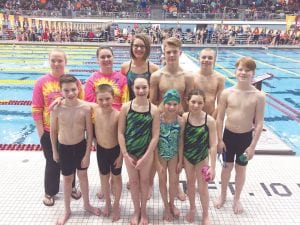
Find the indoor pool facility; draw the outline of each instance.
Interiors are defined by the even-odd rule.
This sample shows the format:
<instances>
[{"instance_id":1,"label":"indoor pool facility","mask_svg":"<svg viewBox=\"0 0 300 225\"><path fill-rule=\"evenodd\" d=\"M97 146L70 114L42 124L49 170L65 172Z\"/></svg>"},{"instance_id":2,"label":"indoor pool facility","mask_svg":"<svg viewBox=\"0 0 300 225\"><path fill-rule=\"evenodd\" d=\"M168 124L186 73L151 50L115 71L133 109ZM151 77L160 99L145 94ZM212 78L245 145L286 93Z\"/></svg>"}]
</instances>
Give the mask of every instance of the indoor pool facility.
<instances>
[{"instance_id":1,"label":"indoor pool facility","mask_svg":"<svg viewBox=\"0 0 300 225\"><path fill-rule=\"evenodd\" d=\"M267 102L265 112L265 126L272 131L296 153L300 155L300 75L299 71L300 65L300 49L270 49L266 50L261 48L241 49L243 48L219 48L215 69L226 77L226 87L232 86L235 82L234 72L235 68L234 65L237 59L243 56L249 56L254 58L257 63L257 68L256 75L259 76L266 73L273 74L272 78L268 79L263 82L262 89L267 95ZM38 144L39 142L31 115L30 101L31 99L34 81L49 70L48 57L48 53L54 46L6 45L1 45L0 66L0 81L1 87L0 107L1 127L5 127L0 134L0 144L4 145L21 144ZM96 46L64 46L63 48L66 52L68 56L68 73L74 75L84 82L98 67L96 60ZM128 47L122 47L114 46L114 69L119 70L122 63L130 58ZM200 48L183 48L183 53L186 57L188 68L198 68L198 57ZM160 61L161 51L159 47L152 47L150 60L160 66ZM193 67L189 66L191 63Z\"/></svg>"},{"instance_id":2,"label":"indoor pool facility","mask_svg":"<svg viewBox=\"0 0 300 225\"><path fill-rule=\"evenodd\" d=\"M209 195L209 213L211 224L216 225L279 225L283 224L290 225L300 224L299 208L300 190L299 169L300 157L300 73L300 49L269 49L253 48L249 49L235 48L219 48L215 69L226 77L226 88L235 84L234 71L234 65L237 59L243 56L251 56L257 61L257 76L265 74L272 74L272 78L263 81L262 90L267 94L267 102L265 110L265 129L257 146L257 154L249 163L247 167L247 179L241 198L245 213L238 215L233 213L232 206L235 189L234 176L233 171L227 192L227 201L221 209L216 209L213 205L213 201L218 197L220 190L222 163L216 162L216 178L208 183ZM45 160L39 144L39 140L31 114L31 100L34 82L41 76L49 71L48 52L56 46L42 45L21 45L1 44L0 49L0 151L0 175L1 179L0 208L0 225L35 225L39 224L48 225L54 224L64 211L62 176L60 186L60 191L55 197L55 205L51 207L43 206L44 189L43 185ZM129 177L123 164L122 173L123 186L120 204L121 210L121 217L119 221L113 223L111 219L103 216L97 217L85 212L82 207L83 203L82 198L78 201L72 200L71 204L72 214L67 224L79 224L128 225L133 211L133 206L130 193L125 186ZM79 78L83 83L98 67L96 60L96 52L97 46L69 46L60 46L67 53L68 59L67 72ZM176 205L180 211L180 218L167 223L163 221L163 204L159 191L157 175L154 180L154 189L152 197L147 204L147 210L150 224L156 225L165 224L190 224L186 221L185 216L189 210L189 201L174 200ZM89 184L89 192L91 204L103 209L105 201L96 197L100 184L96 157L96 153L92 151L88 170ZM183 53L180 62L186 69L195 71L199 68L198 57L200 48L183 48ZM114 69L119 70L122 63L130 58L128 46L114 46ZM161 51L160 47L152 47L150 60L160 66ZM198 194L196 200L197 213L194 224L199 224L201 220L201 206ZM186 179L185 172L180 173L180 186L186 191Z\"/></svg>"}]
</instances>

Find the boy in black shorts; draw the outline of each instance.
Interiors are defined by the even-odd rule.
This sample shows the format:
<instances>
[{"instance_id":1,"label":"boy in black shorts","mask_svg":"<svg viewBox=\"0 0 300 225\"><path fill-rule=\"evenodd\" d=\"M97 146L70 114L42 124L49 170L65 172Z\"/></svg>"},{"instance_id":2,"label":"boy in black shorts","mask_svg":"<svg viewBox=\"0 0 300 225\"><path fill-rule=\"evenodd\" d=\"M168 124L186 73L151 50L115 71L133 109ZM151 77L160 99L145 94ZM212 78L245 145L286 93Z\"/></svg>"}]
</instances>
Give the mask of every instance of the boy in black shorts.
<instances>
[{"instance_id":1,"label":"boy in black shorts","mask_svg":"<svg viewBox=\"0 0 300 225\"><path fill-rule=\"evenodd\" d=\"M53 158L55 162L60 163L63 176L64 194L64 201L65 211L63 216L59 218L56 224L65 224L71 215L70 202L72 187L72 183L74 174L77 168L81 189L83 196L84 209L95 215L100 216L100 209L92 206L89 201L89 193L87 171L90 161L90 153L93 135L91 115L91 110L90 106L78 98L79 89L77 85L77 80L74 76L64 75L60 77L60 86L64 99L60 105L55 106L54 110L50 114L50 135L53 152ZM87 133L87 141L85 138Z\"/></svg>"},{"instance_id":2,"label":"boy in black shorts","mask_svg":"<svg viewBox=\"0 0 300 225\"><path fill-rule=\"evenodd\" d=\"M223 159L227 166L222 168L221 177L221 193L219 197L215 202L215 207L220 208L224 205L227 197L227 190L231 172L234 167L236 172L235 179L235 192L232 206L235 214L239 214L243 212L243 207L241 203L240 198L246 178L246 169L247 161L252 159L254 155L256 145L262 132L264 119L265 95L254 87L251 82L255 74L256 64L252 58L246 57L241 57L236 63L236 69L235 74L237 81L236 85L225 90L221 93L220 100L218 104L217 128L218 136L218 151L223 152ZM226 121L225 118L225 112L226 114Z\"/></svg>"},{"instance_id":3,"label":"boy in black shorts","mask_svg":"<svg viewBox=\"0 0 300 225\"><path fill-rule=\"evenodd\" d=\"M119 111L115 110L112 106L114 98L114 92L113 87L107 84L100 84L96 90L96 98L97 104L93 105L95 124L95 131L97 143L97 158L102 188L104 192L104 196L106 203L102 213L105 216L110 216L111 210L112 207L112 220L114 222L120 219L120 207L119 203L122 190L122 184L121 173L123 158L122 154L120 154L120 148L118 142L117 132L118 126ZM114 197L114 202L112 206L110 196L110 190L112 190Z\"/></svg>"}]
</instances>

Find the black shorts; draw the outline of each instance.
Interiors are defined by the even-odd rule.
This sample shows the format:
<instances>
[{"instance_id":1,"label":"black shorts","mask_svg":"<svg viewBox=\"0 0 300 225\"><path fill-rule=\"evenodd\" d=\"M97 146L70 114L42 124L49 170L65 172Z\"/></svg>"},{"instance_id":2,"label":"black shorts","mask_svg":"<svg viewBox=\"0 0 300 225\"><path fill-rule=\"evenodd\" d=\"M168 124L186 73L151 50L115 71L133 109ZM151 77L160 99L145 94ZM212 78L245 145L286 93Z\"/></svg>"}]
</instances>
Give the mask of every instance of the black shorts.
<instances>
[{"instance_id":1,"label":"black shorts","mask_svg":"<svg viewBox=\"0 0 300 225\"><path fill-rule=\"evenodd\" d=\"M224 130L223 139L224 143L226 147L226 152L224 152L223 157L223 161L226 162L234 162L235 157L235 161L238 165L245 166L249 163L247 162L242 162L239 158L245 151L250 145L252 140L252 131L251 131L244 133L236 133L232 132L225 128Z\"/></svg>"},{"instance_id":2,"label":"black shorts","mask_svg":"<svg viewBox=\"0 0 300 225\"><path fill-rule=\"evenodd\" d=\"M122 167L118 168L117 169L114 165L115 160L117 159L120 154L120 149L119 145L116 146L110 149L106 149L97 144L97 158L98 166L99 170L102 175L106 175L110 173L110 172L114 175L116 176L121 174L121 171Z\"/></svg>"},{"instance_id":3,"label":"black shorts","mask_svg":"<svg viewBox=\"0 0 300 225\"><path fill-rule=\"evenodd\" d=\"M66 145L58 143L58 149L60 160L61 169L64 176L68 176L74 174L76 170L76 169L81 170L85 170L88 168L81 168L81 162L86 152L86 146L87 144L85 138L84 140L77 144L73 145Z\"/></svg>"}]
</instances>

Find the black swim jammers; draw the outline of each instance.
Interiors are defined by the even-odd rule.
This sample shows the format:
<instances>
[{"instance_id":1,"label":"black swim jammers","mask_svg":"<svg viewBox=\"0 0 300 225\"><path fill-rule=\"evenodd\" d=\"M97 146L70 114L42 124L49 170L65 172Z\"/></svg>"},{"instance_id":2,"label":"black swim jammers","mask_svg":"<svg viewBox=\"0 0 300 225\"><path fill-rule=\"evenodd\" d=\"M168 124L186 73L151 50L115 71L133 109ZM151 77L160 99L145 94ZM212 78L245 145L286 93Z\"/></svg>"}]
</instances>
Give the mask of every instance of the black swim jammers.
<instances>
[{"instance_id":1,"label":"black swim jammers","mask_svg":"<svg viewBox=\"0 0 300 225\"><path fill-rule=\"evenodd\" d=\"M234 162L234 158L235 156L235 161L238 165L245 166L249 163L247 162L242 162L239 157L241 156L250 145L252 140L252 131L251 131L244 133L235 133L225 128L224 130L223 139L224 143L226 147L226 152L224 152L223 157L223 161L226 162Z\"/></svg>"},{"instance_id":2,"label":"black swim jammers","mask_svg":"<svg viewBox=\"0 0 300 225\"><path fill-rule=\"evenodd\" d=\"M114 164L115 160L119 157L120 153L120 149L119 145L116 146L110 149L108 149L104 148L97 144L97 159L99 171L100 171L101 175L106 175L110 173L110 172L114 175L116 176L121 174L122 167L118 168L116 168Z\"/></svg>"},{"instance_id":3,"label":"black swim jammers","mask_svg":"<svg viewBox=\"0 0 300 225\"><path fill-rule=\"evenodd\" d=\"M87 144L85 139L80 142L80 143L73 145L66 145L58 143L58 149L60 160L61 169L64 176L68 176L74 174L76 170L85 170L88 168L81 168L81 162L86 152L86 146Z\"/></svg>"}]
</instances>

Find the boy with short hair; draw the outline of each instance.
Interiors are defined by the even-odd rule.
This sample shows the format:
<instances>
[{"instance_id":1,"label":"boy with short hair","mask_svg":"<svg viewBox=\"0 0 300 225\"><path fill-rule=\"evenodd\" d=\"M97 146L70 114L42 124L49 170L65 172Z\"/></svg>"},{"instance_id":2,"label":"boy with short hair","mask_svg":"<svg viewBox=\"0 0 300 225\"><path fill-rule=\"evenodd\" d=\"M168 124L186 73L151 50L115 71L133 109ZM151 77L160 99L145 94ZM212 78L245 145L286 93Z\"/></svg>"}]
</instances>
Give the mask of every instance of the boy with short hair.
<instances>
[{"instance_id":1,"label":"boy with short hair","mask_svg":"<svg viewBox=\"0 0 300 225\"><path fill-rule=\"evenodd\" d=\"M200 65L200 69L195 75L194 79L194 83L195 89L200 89L204 91L206 99L205 104L203 110L214 118L216 119L217 115L217 111L216 104L219 100L221 92L224 90L225 78L220 74L214 70L214 66L216 59L216 53L213 49L209 48L205 48L200 51L199 60Z\"/></svg>"},{"instance_id":2,"label":"boy with short hair","mask_svg":"<svg viewBox=\"0 0 300 225\"><path fill-rule=\"evenodd\" d=\"M111 205L110 190L112 190L115 200L112 209L112 221L114 222L120 219L120 203L119 205L122 189L122 181L121 174L123 157L120 153L120 148L118 142L118 125L119 111L113 108L114 95L114 91L111 85L107 84L102 84L96 87L96 98L97 104L89 103L93 105L95 124L95 134L97 142L97 160L103 192L106 203L102 213L105 216L109 216L111 211ZM110 185L110 179L112 180Z\"/></svg>"},{"instance_id":3,"label":"boy with short hair","mask_svg":"<svg viewBox=\"0 0 300 225\"><path fill-rule=\"evenodd\" d=\"M90 153L92 142L93 134L91 116L91 108L83 101L78 98L79 90L76 77L69 75L63 75L60 79L60 88L64 99L60 105L56 106L50 114L50 135L53 152L53 158L55 162L60 162L63 177L64 193L64 201L65 211L63 216L57 220L57 225L65 224L71 215L70 200L72 189L72 184L73 176L76 170L77 169L81 190L83 195L84 209L95 215L100 216L100 209L92 206L89 201L89 195L87 171L90 161ZM87 141L85 138L87 132Z\"/></svg>"},{"instance_id":4,"label":"boy with short hair","mask_svg":"<svg viewBox=\"0 0 300 225\"><path fill-rule=\"evenodd\" d=\"M234 86L225 90L221 94L218 109L217 123L218 141L218 151L223 151L223 160L227 166L222 168L221 179L221 192L220 196L215 203L215 208L221 208L226 200L227 189L233 167L235 165L236 176L235 179L235 191L233 203L233 209L235 214L243 213L243 208L240 202L240 197L246 178L246 169L247 161L253 158L255 152L255 148L261 134L263 127L265 99L265 95L250 84L255 73L256 65L255 61L249 57L241 57L236 64L236 73L237 84ZM225 112L227 117L225 123L225 128L223 134L223 127ZM243 155L247 157L247 160L242 159Z\"/></svg>"}]
</instances>

